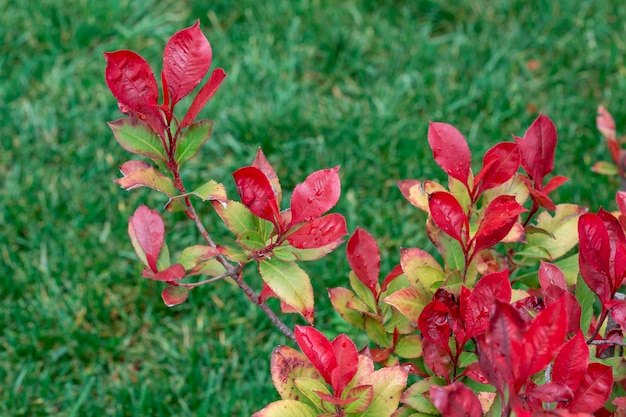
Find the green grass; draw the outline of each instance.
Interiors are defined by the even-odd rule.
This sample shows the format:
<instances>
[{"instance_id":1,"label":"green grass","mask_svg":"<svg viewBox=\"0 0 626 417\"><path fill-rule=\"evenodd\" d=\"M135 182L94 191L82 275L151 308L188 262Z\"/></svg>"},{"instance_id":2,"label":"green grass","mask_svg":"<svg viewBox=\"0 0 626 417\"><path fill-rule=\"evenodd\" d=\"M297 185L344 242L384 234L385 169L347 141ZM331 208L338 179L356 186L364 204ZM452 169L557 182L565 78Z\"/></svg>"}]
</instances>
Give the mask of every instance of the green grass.
<instances>
[{"instance_id":1,"label":"green grass","mask_svg":"<svg viewBox=\"0 0 626 417\"><path fill-rule=\"evenodd\" d=\"M350 230L361 224L381 241L387 269L397 263L400 246L430 247L423 232L424 217L403 200L394 182L407 178L444 178L430 156L425 136L429 120L451 122L465 134L476 156L512 134L521 135L540 111L552 117L559 130L556 173L572 179L555 194L556 201L571 201L593 208L615 208L612 198L618 182L590 173L591 163L609 156L595 129L595 108L602 102L613 112L622 131L626 130L626 42L626 7L598 1L502 1L281 1L67 0L18 1L0 0L0 138L0 180L0 416L207 416L249 415L277 397L268 373L271 349L285 340L236 289L224 283L194 291L188 303L170 310L161 304L159 284L143 280L126 234L127 217L141 201L159 208L165 201L142 189L126 193L111 182L117 177L117 166L130 157L116 144L105 123L120 116L103 82L103 50L136 49L158 69L163 46L170 35L198 18L214 49L214 65L223 67L229 76L202 116L216 120L211 141L184 173L189 186L214 178L233 189L230 171L250 163L258 146L262 147L288 191L313 170L341 165L343 196L336 210L346 215ZM323 287L346 284L347 266L341 249L326 259L306 266L317 290L318 327L330 333L348 329L329 311ZM199 240L193 226L168 216L168 240L173 251ZM208 207L200 209L211 230L222 233ZM539 60L539 69L528 70L528 60Z\"/></svg>"}]
</instances>

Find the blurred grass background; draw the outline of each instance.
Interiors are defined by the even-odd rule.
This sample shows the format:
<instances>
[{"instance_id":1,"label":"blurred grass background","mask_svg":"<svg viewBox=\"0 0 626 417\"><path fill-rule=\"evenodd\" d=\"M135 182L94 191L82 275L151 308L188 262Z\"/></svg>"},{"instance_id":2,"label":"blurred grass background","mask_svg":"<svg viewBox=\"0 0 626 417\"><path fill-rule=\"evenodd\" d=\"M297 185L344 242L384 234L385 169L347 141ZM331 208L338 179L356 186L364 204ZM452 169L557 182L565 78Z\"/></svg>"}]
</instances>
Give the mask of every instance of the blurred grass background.
<instances>
[{"instance_id":1,"label":"blurred grass background","mask_svg":"<svg viewBox=\"0 0 626 417\"><path fill-rule=\"evenodd\" d=\"M613 198L618 182L590 173L591 163L609 156L595 129L595 107L604 103L626 131L626 5L605 1L340 0L282 1L132 0L0 0L0 179L0 416L246 416L277 398L268 372L271 349L286 340L236 289L223 283L194 291L186 304L168 310L160 300L160 284L143 280L126 233L127 217L141 201L160 208L165 200L141 189L126 193L111 182L118 176L117 167L130 157L116 144L105 122L120 117L114 100L104 85L102 52L128 48L140 52L159 71L162 48L171 34L199 19L214 51L214 66L221 66L230 75L201 117L215 119L212 139L184 173L190 188L208 179L223 180L232 191L231 171L250 162L260 145L288 191L314 170L341 165L343 196L336 210L345 214L351 231L358 224L380 239L387 270L396 263L400 246L430 247L423 234L423 217L402 198L394 183L404 178L444 178L430 157L426 139L428 120L451 122L465 134L476 157L498 141L521 135L540 111L550 116L559 128L556 172L572 179L555 194L556 201L614 208ZM346 284L347 265L342 248L328 258L305 266L314 281L318 306L318 327L330 333L348 329L329 309L323 288ZM191 224L166 216L169 245L174 252L200 240ZM208 207L201 209L211 230L222 233Z\"/></svg>"}]
</instances>

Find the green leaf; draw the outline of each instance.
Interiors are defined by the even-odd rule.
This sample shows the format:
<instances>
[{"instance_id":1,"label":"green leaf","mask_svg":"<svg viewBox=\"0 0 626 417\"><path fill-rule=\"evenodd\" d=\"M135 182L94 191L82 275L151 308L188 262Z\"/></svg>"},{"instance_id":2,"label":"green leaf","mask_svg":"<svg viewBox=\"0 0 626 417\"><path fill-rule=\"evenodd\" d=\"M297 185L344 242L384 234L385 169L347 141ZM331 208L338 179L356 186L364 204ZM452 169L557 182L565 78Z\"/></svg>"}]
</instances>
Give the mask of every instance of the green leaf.
<instances>
[{"instance_id":1,"label":"green leaf","mask_svg":"<svg viewBox=\"0 0 626 417\"><path fill-rule=\"evenodd\" d=\"M325 383L319 379L308 378L304 377L299 377L294 380L295 385L300 392L314 405L319 408L323 407L322 406L322 401L315 391L324 393L325 394L331 395L329 390Z\"/></svg>"},{"instance_id":2,"label":"green leaf","mask_svg":"<svg viewBox=\"0 0 626 417\"><path fill-rule=\"evenodd\" d=\"M575 296L581 307L581 329L584 335L588 331L594 314L593 307L596 297L595 293L590 289L583 279L579 276L576 283Z\"/></svg>"},{"instance_id":3,"label":"green leaf","mask_svg":"<svg viewBox=\"0 0 626 417\"><path fill-rule=\"evenodd\" d=\"M371 290L357 278L353 271L350 271L349 276L349 280L352 288L358 297L373 313L377 311L377 304L373 294Z\"/></svg>"},{"instance_id":4,"label":"green leaf","mask_svg":"<svg viewBox=\"0 0 626 417\"><path fill-rule=\"evenodd\" d=\"M303 403L295 400L280 400L270 404L261 410L255 413L252 417L315 417L319 414L310 407Z\"/></svg>"},{"instance_id":5,"label":"green leaf","mask_svg":"<svg viewBox=\"0 0 626 417\"><path fill-rule=\"evenodd\" d=\"M394 352L399 356L403 358L409 359L421 357L423 352L422 349L422 340L420 336L414 335L410 335L400 339L396 345Z\"/></svg>"},{"instance_id":6,"label":"green leaf","mask_svg":"<svg viewBox=\"0 0 626 417\"><path fill-rule=\"evenodd\" d=\"M578 252L572 255L555 262L555 265L559 267L565 275L566 281L568 286L573 285L577 282L577 278L579 273L579 267Z\"/></svg>"},{"instance_id":7,"label":"green leaf","mask_svg":"<svg viewBox=\"0 0 626 417\"><path fill-rule=\"evenodd\" d=\"M611 176L618 175L619 171L617 166L613 163L605 161L597 161L591 168L592 172L598 173L598 174Z\"/></svg>"},{"instance_id":8,"label":"green leaf","mask_svg":"<svg viewBox=\"0 0 626 417\"><path fill-rule=\"evenodd\" d=\"M162 245L162 247L157 260L157 269L160 271L167 269L171 264L170 254L169 249L165 241L164 241Z\"/></svg>"},{"instance_id":9,"label":"green leaf","mask_svg":"<svg viewBox=\"0 0 626 417\"><path fill-rule=\"evenodd\" d=\"M369 338L374 342L381 346L386 348L390 345L389 338L387 333L379 321L375 318L365 314L364 319L365 319L364 323L366 332Z\"/></svg>"},{"instance_id":10,"label":"green leaf","mask_svg":"<svg viewBox=\"0 0 626 417\"><path fill-rule=\"evenodd\" d=\"M108 123L116 139L121 146L128 151L135 154L139 154L156 160L165 161L168 159L162 142L158 135L144 122L135 118L123 118L116 121Z\"/></svg>"},{"instance_id":11,"label":"green leaf","mask_svg":"<svg viewBox=\"0 0 626 417\"><path fill-rule=\"evenodd\" d=\"M200 148L209 138L211 134L212 126L213 122L208 120L202 120L191 124L178 141L176 145L175 161L180 164L194 157L198 152Z\"/></svg>"},{"instance_id":12,"label":"green leaf","mask_svg":"<svg viewBox=\"0 0 626 417\"><path fill-rule=\"evenodd\" d=\"M273 249L272 252L274 256L283 261L289 262L293 262L298 260L298 259L294 252L295 249L289 246L278 246Z\"/></svg>"},{"instance_id":13,"label":"green leaf","mask_svg":"<svg viewBox=\"0 0 626 417\"><path fill-rule=\"evenodd\" d=\"M412 385L406 390L402 396L402 402L419 412L434 415L438 415L440 414L436 407L430 402L426 398L424 394L429 392L430 386L442 386L446 385L444 378L435 377L431 377L422 380Z\"/></svg>"},{"instance_id":14,"label":"green leaf","mask_svg":"<svg viewBox=\"0 0 626 417\"><path fill-rule=\"evenodd\" d=\"M529 253L529 249L535 249L540 248L548 252L551 260L555 260L563 256L573 248L578 242L578 233L577 226L579 217L587 211L584 208L573 204L562 204L557 206L553 217L548 211L538 214L536 226L552 234L552 237L542 233L534 233L527 235L527 244L524 248L524 253Z\"/></svg>"},{"instance_id":15,"label":"green leaf","mask_svg":"<svg viewBox=\"0 0 626 417\"><path fill-rule=\"evenodd\" d=\"M178 261L185 269L185 270L190 271L200 263L207 260L219 255L219 251L209 246L203 245L194 245L184 249L179 258Z\"/></svg>"},{"instance_id":16,"label":"green leaf","mask_svg":"<svg viewBox=\"0 0 626 417\"><path fill-rule=\"evenodd\" d=\"M266 243L258 231L253 230L249 230L242 233L238 236L237 241L244 249L251 251L258 251L263 249L266 247Z\"/></svg>"},{"instance_id":17,"label":"green leaf","mask_svg":"<svg viewBox=\"0 0 626 417\"><path fill-rule=\"evenodd\" d=\"M306 272L299 267L296 263L282 261L276 258L258 261L259 272L263 280L281 300L288 304L298 311L309 323L313 323L314 309L314 302L313 289L309 277Z\"/></svg>"},{"instance_id":18,"label":"green leaf","mask_svg":"<svg viewBox=\"0 0 626 417\"><path fill-rule=\"evenodd\" d=\"M255 216L241 203L229 200L224 204L214 201L213 206L220 217L224 222L230 231L237 236L239 236L247 231L254 230L258 230L259 226L259 218Z\"/></svg>"}]
</instances>

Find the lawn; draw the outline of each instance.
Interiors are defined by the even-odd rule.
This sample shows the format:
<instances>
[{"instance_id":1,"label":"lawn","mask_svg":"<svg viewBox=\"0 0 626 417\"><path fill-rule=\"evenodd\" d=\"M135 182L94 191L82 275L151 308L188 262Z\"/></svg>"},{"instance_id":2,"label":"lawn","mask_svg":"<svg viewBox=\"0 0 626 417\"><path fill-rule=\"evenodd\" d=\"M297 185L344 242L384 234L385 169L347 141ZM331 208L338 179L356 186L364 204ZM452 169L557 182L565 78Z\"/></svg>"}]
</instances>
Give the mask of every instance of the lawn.
<instances>
[{"instance_id":1,"label":"lawn","mask_svg":"<svg viewBox=\"0 0 626 417\"><path fill-rule=\"evenodd\" d=\"M222 181L233 196L232 170L250 163L260 145L288 191L314 170L341 165L343 195L335 211L345 214L351 232L358 224L374 234L383 249L385 271L397 263L400 246L431 248L423 229L425 218L404 200L394 183L402 178L444 179L428 151L426 135L429 120L450 122L465 134L475 155L525 129L540 112L549 115L560 130L555 173L572 179L554 194L555 201L615 209L613 198L619 181L590 173L591 164L609 155L594 126L597 105L606 105L626 132L626 7L593 0L534 1L404 0L255 1L93 0L0 0L0 135L3 147L0 156L0 416L247 416L278 397L269 377L269 358L274 345L288 342L236 288L224 283L195 290L186 304L169 309L160 302L160 284L145 280L127 237L127 218L141 202L160 209L166 201L146 190L122 191L113 181L118 175L117 167L130 157L116 143L105 122L121 117L104 83L104 51L133 48L158 69L163 46L170 35L198 19L213 48L215 66L223 67L229 76L201 116L215 120L212 138L183 174L190 187L211 179ZM329 334L350 330L329 308L324 288L345 284L348 270L343 246L326 259L305 265L316 287L317 326ZM192 225L179 216L166 216L167 238L172 252L201 241ZM208 205L199 209L216 239L228 238ZM254 271L248 271L249 281L258 284ZM301 323L297 317L287 317L289 324Z\"/></svg>"}]
</instances>

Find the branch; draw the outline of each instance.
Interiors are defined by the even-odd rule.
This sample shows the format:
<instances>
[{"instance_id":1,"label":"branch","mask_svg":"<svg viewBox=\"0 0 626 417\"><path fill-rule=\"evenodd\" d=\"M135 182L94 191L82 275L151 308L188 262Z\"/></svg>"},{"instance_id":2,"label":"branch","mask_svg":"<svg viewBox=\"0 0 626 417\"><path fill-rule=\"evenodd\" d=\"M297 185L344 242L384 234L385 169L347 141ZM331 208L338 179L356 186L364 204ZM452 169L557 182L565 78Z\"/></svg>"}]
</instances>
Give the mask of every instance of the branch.
<instances>
[{"instance_id":1,"label":"branch","mask_svg":"<svg viewBox=\"0 0 626 417\"><path fill-rule=\"evenodd\" d=\"M268 317L275 326L286 336L296 344L295 334L276 314L266 303L259 303L259 299L252 288L240 277L241 269L240 265L233 265L221 254L217 256L218 261L223 265L227 272L221 276L213 277L212 280L221 279L227 277L231 277L243 291L249 300L256 304ZM187 209L204 239L210 247L217 249L217 245L213 241L197 214L193 205L188 196L185 199Z\"/></svg>"},{"instance_id":2,"label":"branch","mask_svg":"<svg viewBox=\"0 0 626 417\"><path fill-rule=\"evenodd\" d=\"M626 347L626 342L621 341L601 340L594 340L589 343L589 344L594 345L614 345L622 347Z\"/></svg>"}]
</instances>

